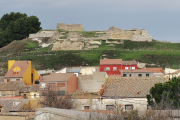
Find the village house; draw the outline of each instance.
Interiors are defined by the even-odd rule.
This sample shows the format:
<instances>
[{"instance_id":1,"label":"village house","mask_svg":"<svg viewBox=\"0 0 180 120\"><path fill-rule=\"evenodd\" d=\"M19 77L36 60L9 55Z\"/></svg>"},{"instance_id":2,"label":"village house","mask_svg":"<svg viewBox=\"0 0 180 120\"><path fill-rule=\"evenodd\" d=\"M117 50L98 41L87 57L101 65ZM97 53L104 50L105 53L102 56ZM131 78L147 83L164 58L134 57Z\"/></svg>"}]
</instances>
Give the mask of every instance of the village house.
<instances>
[{"instance_id":1,"label":"village house","mask_svg":"<svg viewBox=\"0 0 180 120\"><path fill-rule=\"evenodd\" d=\"M121 72L122 77L154 77L154 73L148 70L144 69L137 69L133 70L120 70Z\"/></svg>"},{"instance_id":2,"label":"village house","mask_svg":"<svg viewBox=\"0 0 180 120\"><path fill-rule=\"evenodd\" d=\"M25 85L32 85L36 82L35 81L39 79L39 76L35 69L31 67L31 61L21 61L9 60L8 63L8 71L5 76L4 78L4 82L6 83L10 81L24 81Z\"/></svg>"},{"instance_id":3,"label":"village house","mask_svg":"<svg viewBox=\"0 0 180 120\"><path fill-rule=\"evenodd\" d=\"M29 99L36 99L40 98L39 94L40 96L40 88L39 90L40 86L39 84L35 84L30 86L24 85L22 86L19 92L21 97L22 96L24 97L22 98Z\"/></svg>"},{"instance_id":4,"label":"village house","mask_svg":"<svg viewBox=\"0 0 180 120\"><path fill-rule=\"evenodd\" d=\"M79 87L78 91L81 92L97 92L101 89L101 85L103 84L106 77L108 77L106 72L93 72L92 74L88 74L84 75L80 74L78 77L78 89Z\"/></svg>"},{"instance_id":5,"label":"village house","mask_svg":"<svg viewBox=\"0 0 180 120\"><path fill-rule=\"evenodd\" d=\"M100 67L99 65L100 69L100 72L104 72L104 71L109 75L121 75L120 69L121 70L133 70L137 69L137 62L133 60L134 61L122 61L122 59L101 59L100 62Z\"/></svg>"},{"instance_id":6,"label":"village house","mask_svg":"<svg viewBox=\"0 0 180 120\"><path fill-rule=\"evenodd\" d=\"M157 83L164 83L170 80L169 79L168 77L107 77L102 87L102 88L97 96L92 98L92 109L95 110L108 110L115 109L117 105L124 109L125 110L137 109L141 111L142 111L152 108L147 104L147 100L146 95L149 94L151 88ZM86 110L90 108L90 99L80 98L82 99L73 99L74 107L78 110Z\"/></svg>"},{"instance_id":7,"label":"village house","mask_svg":"<svg viewBox=\"0 0 180 120\"><path fill-rule=\"evenodd\" d=\"M80 75L81 73L80 74L81 68L73 68L69 70L65 73L74 73L78 78L79 73Z\"/></svg>"},{"instance_id":8,"label":"village house","mask_svg":"<svg viewBox=\"0 0 180 120\"><path fill-rule=\"evenodd\" d=\"M56 88L59 94L74 93L77 91L78 87L78 78L72 73L52 73L52 74L44 76L43 76L41 81L40 82L41 87L40 85L41 90L45 90L45 88L49 85L53 87L54 88Z\"/></svg>"},{"instance_id":9,"label":"village house","mask_svg":"<svg viewBox=\"0 0 180 120\"><path fill-rule=\"evenodd\" d=\"M0 97L6 97L19 96L19 92L21 87L24 85L23 81L11 81L9 82L4 84L0 89Z\"/></svg>"}]
</instances>

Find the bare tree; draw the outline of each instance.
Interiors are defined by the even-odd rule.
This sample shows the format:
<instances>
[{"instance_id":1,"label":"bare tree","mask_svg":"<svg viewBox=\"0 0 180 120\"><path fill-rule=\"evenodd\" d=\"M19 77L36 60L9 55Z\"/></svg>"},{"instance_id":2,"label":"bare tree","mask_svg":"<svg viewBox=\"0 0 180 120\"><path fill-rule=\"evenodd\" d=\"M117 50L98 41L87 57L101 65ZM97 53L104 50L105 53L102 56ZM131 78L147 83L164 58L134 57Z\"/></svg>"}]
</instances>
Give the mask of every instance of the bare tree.
<instances>
[{"instance_id":1,"label":"bare tree","mask_svg":"<svg viewBox=\"0 0 180 120\"><path fill-rule=\"evenodd\" d=\"M43 105L45 107L51 107L65 109L71 109L73 105L72 103L71 96L70 94L62 94L58 92L59 90L60 89L51 85L47 85L44 89L45 90L41 91L42 97L44 99L40 100L39 104Z\"/></svg>"}]
</instances>

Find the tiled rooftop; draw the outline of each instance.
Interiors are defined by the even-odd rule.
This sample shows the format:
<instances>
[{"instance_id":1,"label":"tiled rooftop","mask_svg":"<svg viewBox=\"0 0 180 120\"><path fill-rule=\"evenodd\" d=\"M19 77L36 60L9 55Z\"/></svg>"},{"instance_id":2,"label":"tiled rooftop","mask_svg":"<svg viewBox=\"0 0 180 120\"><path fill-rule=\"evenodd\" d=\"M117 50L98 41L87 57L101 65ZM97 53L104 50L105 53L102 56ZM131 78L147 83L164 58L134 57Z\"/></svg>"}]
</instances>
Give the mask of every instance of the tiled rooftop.
<instances>
[{"instance_id":1,"label":"tiled rooftop","mask_svg":"<svg viewBox=\"0 0 180 120\"><path fill-rule=\"evenodd\" d=\"M15 61L15 62L7 73L6 72L5 78L8 77L23 77L24 74L28 67L30 63L29 61ZM13 70L15 67L19 67L21 70L18 72L13 72Z\"/></svg>"},{"instance_id":2,"label":"tiled rooftop","mask_svg":"<svg viewBox=\"0 0 180 120\"><path fill-rule=\"evenodd\" d=\"M9 100L5 99L0 99L0 103L3 107L5 110L10 111L21 111L22 107L30 101L27 99L7 99Z\"/></svg>"},{"instance_id":3,"label":"tiled rooftop","mask_svg":"<svg viewBox=\"0 0 180 120\"><path fill-rule=\"evenodd\" d=\"M19 87L20 89L23 84L24 86L24 82L22 81L11 81L7 83L1 88L1 91L13 91L18 89Z\"/></svg>"},{"instance_id":4,"label":"tiled rooftop","mask_svg":"<svg viewBox=\"0 0 180 120\"><path fill-rule=\"evenodd\" d=\"M100 65L106 65L117 64L121 64L122 63L122 59L101 59L100 61Z\"/></svg>"},{"instance_id":5,"label":"tiled rooftop","mask_svg":"<svg viewBox=\"0 0 180 120\"><path fill-rule=\"evenodd\" d=\"M145 69L153 72L156 73L163 73L164 75L164 71L163 68L159 67L160 68L147 68Z\"/></svg>"},{"instance_id":6,"label":"tiled rooftop","mask_svg":"<svg viewBox=\"0 0 180 120\"><path fill-rule=\"evenodd\" d=\"M75 74L72 73L52 73L52 74L45 76L44 75L41 81L42 82L55 81L66 81L73 75Z\"/></svg>"},{"instance_id":7,"label":"tiled rooftop","mask_svg":"<svg viewBox=\"0 0 180 120\"><path fill-rule=\"evenodd\" d=\"M111 78L109 77L108 79L107 77L103 86L104 90L104 92L102 96L115 97L146 97L147 93L148 95L150 90L154 85L154 84L159 83L163 83L168 81L169 80L168 77L160 77L146 78L148 77L140 78L119 78L121 77L115 78L116 77Z\"/></svg>"},{"instance_id":8,"label":"tiled rooftop","mask_svg":"<svg viewBox=\"0 0 180 120\"><path fill-rule=\"evenodd\" d=\"M26 85L22 86L22 87L19 92L24 92L28 93L32 91L39 91L40 84L33 84L35 85L28 86Z\"/></svg>"},{"instance_id":9,"label":"tiled rooftop","mask_svg":"<svg viewBox=\"0 0 180 120\"><path fill-rule=\"evenodd\" d=\"M133 60L131 61L122 61L122 65L137 65L137 62Z\"/></svg>"}]
</instances>

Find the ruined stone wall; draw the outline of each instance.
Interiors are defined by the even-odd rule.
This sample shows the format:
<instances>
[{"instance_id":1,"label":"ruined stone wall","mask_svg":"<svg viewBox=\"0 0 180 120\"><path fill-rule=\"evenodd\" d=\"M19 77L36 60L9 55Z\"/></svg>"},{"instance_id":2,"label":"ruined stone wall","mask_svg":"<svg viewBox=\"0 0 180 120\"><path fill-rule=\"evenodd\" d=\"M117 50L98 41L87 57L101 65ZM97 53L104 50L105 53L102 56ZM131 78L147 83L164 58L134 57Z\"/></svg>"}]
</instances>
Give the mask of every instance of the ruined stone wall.
<instances>
[{"instance_id":1,"label":"ruined stone wall","mask_svg":"<svg viewBox=\"0 0 180 120\"><path fill-rule=\"evenodd\" d=\"M150 35L133 35L132 40L133 41L152 41L152 36Z\"/></svg>"},{"instance_id":2,"label":"ruined stone wall","mask_svg":"<svg viewBox=\"0 0 180 120\"><path fill-rule=\"evenodd\" d=\"M62 41L64 42L59 41L57 42L55 42L52 48L52 50L82 50L84 46L84 42L72 41L74 42L68 41Z\"/></svg>"},{"instance_id":3,"label":"ruined stone wall","mask_svg":"<svg viewBox=\"0 0 180 120\"><path fill-rule=\"evenodd\" d=\"M84 31L84 28L82 24L67 24L63 23L59 23L55 26L59 29L62 29L68 31Z\"/></svg>"},{"instance_id":4,"label":"ruined stone wall","mask_svg":"<svg viewBox=\"0 0 180 120\"><path fill-rule=\"evenodd\" d=\"M67 40L74 41L80 41L81 39L81 35L78 33L74 32L70 32L68 35Z\"/></svg>"},{"instance_id":5,"label":"ruined stone wall","mask_svg":"<svg viewBox=\"0 0 180 120\"><path fill-rule=\"evenodd\" d=\"M29 34L29 38L33 38L46 37L52 37L54 33L54 31L40 31L34 34Z\"/></svg>"},{"instance_id":6,"label":"ruined stone wall","mask_svg":"<svg viewBox=\"0 0 180 120\"><path fill-rule=\"evenodd\" d=\"M115 28L113 25L112 27L110 27L108 31L104 31L106 32L106 35L99 36L102 37L106 37L108 39L121 39L125 40L140 41L152 41L152 36L150 35L148 35L147 31L143 29L141 30L137 30L139 29L134 28L131 30L123 30L119 28Z\"/></svg>"}]
</instances>

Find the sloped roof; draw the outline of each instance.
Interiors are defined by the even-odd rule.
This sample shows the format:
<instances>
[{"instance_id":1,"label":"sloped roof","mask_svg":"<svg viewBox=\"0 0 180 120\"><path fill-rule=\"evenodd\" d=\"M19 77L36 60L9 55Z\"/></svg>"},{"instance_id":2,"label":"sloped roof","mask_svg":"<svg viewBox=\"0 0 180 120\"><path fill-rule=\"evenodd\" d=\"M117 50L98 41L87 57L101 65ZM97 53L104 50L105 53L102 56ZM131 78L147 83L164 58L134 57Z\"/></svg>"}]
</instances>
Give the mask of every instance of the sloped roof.
<instances>
[{"instance_id":1,"label":"sloped roof","mask_svg":"<svg viewBox=\"0 0 180 120\"><path fill-rule=\"evenodd\" d=\"M11 78L16 77L23 77L23 76L27 69L30 63L29 61L15 61L15 62L10 69L6 74L5 77L13 77ZM13 71L13 70L16 66L17 67L21 69L18 73L18 75L16 72L16 75Z\"/></svg>"},{"instance_id":2,"label":"sloped roof","mask_svg":"<svg viewBox=\"0 0 180 120\"><path fill-rule=\"evenodd\" d=\"M0 91L1 89L1 88L7 83L0 83Z\"/></svg>"},{"instance_id":3,"label":"sloped roof","mask_svg":"<svg viewBox=\"0 0 180 120\"><path fill-rule=\"evenodd\" d=\"M2 76L0 76L0 83L4 83L4 77Z\"/></svg>"},{"instance_id":4,"label":"sloped roof","mask_svg":"<svg viewBox=\"0 0 180 120\"><path fill-rule=\"evenodd\" d=\"M24 86L24 82L22 81L10 81L4 85L1 89L1 91L12 91L17 90L17 89L22 87L23 84Z\"/></svg>"},{"instance_id":5,"label":"sloped roof","mask_svg":"<svg viewBox=\"0 0 180 120\"><path fill-rule=\"evenodd\" d=\"M72 73L52 73L52 74L44 76L43 77L41 81L42 82L55 81L53 82L58 81L66 81L73 75L75 74Z\"/></svg>"},{"instance_id":6,"label":"sloped roof","mask_svg":"<svg viewBox=\"0 0 180 120\"><path fill-rule=\"evenodd\" d=\"M81 69L79 68L74 68L70 69L67 73L80 73Z\"/></svg>"},{"instance_id":7,"label":"sloped roof","mask_svg":"<svg viewBox=\"0 0 180 120\"><path fill-rule=\"evenodd\" d=\"M123 71L122 72L135 73L144 73L142 72L148 73L152 73L154 72L144 69L134 69L132 70L120 70L120 72Z\"/></svg>"},{"instance_id":8,"label":"sloped roof","mask_svg":"<svg viewBox=\"0 0 180 120\"><path fill-rule=\"evenodd\" d=\"M101 59L100 61L100 65L106 65L117 64L121 64L122 63L122 59Z\"/></svg>"},{"instance_id":9,"label":"sloped roof","mask_svg":"<svg viewBox=\"0 0 180 120\"><path fill-rule=\"evenodd\" d=\"M136 65L137 63L137 62L133 60L131 61L122 61L122 65Z\"/></svg>"},{"instance_id":10,"label":"sloped roof","mask_svg":"<svg viewBox=\"0 0 180 120\"><path fill-rule=\"evenodd\" d=\"M116 78L112 77L114 78L106 78L104 85L103 83L104 92L102 96L115 97L146 97L147 93L148 95L152 86L153 87L155 83L164 83L168 81L169 80L168 77L156 77L150 78L146 77L142 78L119 78L121 77Z\"/></svg>"},{"instance_id":11,"label":"sloped roof","mask_svg":"<svg viewBox=\"0 0 180 120\"><path fill-rule=\"evenodd\" d=\"M175 74L176 74L180 73L180 70L175 71L177 72L172 72Z\"/></svg>"},{"instance_id":12,"label":"sloped roof","mask_svg":"<svg viewBox=\"0 0 180 120\"><path fill-rule=\"evenodd\" d=\"M163 73L164 75L164 71L162 67L157 67L159 68L147 68L145 69L153 72L156 73Z\"/></svg>"},{"instance_id":13,"label":"sloped roof","mask_svg":"<svg viewBox=\"0 0 180 120\"><path fill-rule=\"evenodd\" d=\"M23 106L29 102L29 100L27 99L0 99L0 103L3 107L5 110L10 111L21 111Z\"/></svg>"},{"instance_id":14,"label":"sloped roof","mask_svg":"<svg viewBox=\"0 0 180 120\"><path fill-rule=\"evenodd\" d=\"M40 84L35 84L30 86L24 85L22 86L19 92L23 92L28 93L32 91L39 91Z\"/></svg>"}]
</instances>

